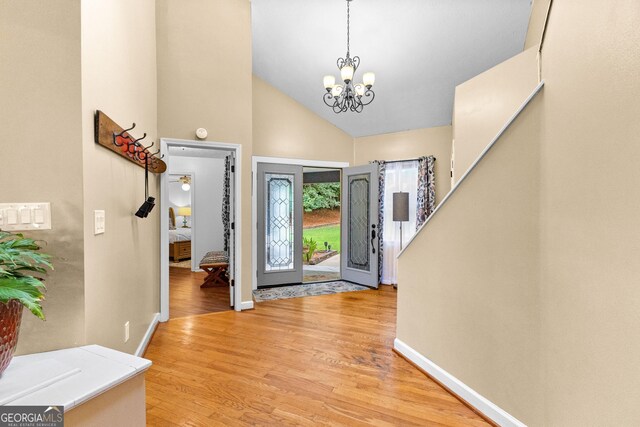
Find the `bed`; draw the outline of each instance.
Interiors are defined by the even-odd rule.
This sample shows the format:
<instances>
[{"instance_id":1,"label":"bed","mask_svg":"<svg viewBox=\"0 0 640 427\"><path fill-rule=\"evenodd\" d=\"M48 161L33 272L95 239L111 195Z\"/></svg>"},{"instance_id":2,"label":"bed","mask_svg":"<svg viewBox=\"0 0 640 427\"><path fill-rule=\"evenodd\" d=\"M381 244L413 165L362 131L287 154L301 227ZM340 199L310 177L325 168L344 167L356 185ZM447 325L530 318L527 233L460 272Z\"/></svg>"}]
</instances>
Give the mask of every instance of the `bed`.
<instances>
[{"instance_id":1,"label":"bed","mask_svg":"<svg viewBox=\"0 0 640 427\"><path fill-rule=\"evenodd\" d=\"M169 252L170 260L177 262L191 258L191 228L176 228L175 214L173 208L169 207L169 214L170 219L169 224Z\"/></svg>"}]
</instances>

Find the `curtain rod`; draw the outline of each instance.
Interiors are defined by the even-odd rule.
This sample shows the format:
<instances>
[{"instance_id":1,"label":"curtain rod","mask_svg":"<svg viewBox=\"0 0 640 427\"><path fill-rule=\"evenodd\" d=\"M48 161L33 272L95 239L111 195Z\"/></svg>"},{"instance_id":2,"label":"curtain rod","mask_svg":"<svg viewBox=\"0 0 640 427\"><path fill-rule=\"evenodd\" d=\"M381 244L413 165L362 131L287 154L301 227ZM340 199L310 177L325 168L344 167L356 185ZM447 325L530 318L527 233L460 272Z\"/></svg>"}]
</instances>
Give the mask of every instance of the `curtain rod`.
<instances>
[{"instance_id":1,"label":"curtain rod","mask_svg":"<svg viewBox=\"0 0 640 427\"><path fill-rule=\"evenodd\" d=\"M386 164L391 163L399 163L404 162L417 161L421 159L419 158L413 158L411 159L398 160L390 161L385 161ZM437 160L436 157L433 157L434 161ZM426 156L424 157L428 157L430 156Z\"/></svg>"}]
</instances>

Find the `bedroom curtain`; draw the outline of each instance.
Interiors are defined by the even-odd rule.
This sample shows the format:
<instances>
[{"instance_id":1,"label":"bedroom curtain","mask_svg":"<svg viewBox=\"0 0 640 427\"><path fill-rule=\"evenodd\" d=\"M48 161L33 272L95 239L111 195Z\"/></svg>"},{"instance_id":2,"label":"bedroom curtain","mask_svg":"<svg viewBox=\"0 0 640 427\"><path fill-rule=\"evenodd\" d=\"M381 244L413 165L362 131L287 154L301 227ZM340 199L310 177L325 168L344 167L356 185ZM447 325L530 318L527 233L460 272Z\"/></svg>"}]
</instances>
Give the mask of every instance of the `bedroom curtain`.
<instances>
[{"instance_id":1,"label":"bedroom curtain","mask_svg":"<svg viewBox=\"0 0 640 427\"><path fill-rule=\"evenodd\" d=\"M378 216L378 237L379 241L378 260L378 282L382 284L384 253L383 249L384 239L384 216L385 194L385 190L386 162L382 160L375 160L369 163L378 164L379 207Z\"/></svg>"},{"instance_id":2,"label":"bedroom curtain","mask_svg":"<svg viewBox=\"0 0 640 427\"><path fill-rule=\"evenodd\" d=\"M435 180L434 167L435 159L432 155L418 158L417 202L416 221L416 230L421 227L435 209Z\"/></svg>"},{"instance_id":3,"label":"bedroom curtain","mask_svg":"<svg viewBox=\"0 0 640 427\"><path fill-rule=\"evenodd\" d=\"M231 175L230 166L230 157L229 155L225 157L224 187L223 191L222 214L222 219L224 231L224 251L228 253L229 249L230 231L230 173Z\"/></svg>"},{"instance_id":4,"label":"bedroom curtain","mask_svg":"<svg viewBox=\"0 0 640 427\"><path fill-rule=\"evenodd\" d=\"M417 181L419 163L416 159L412 161L390 162L386 164L385 174L384 203L380 203L388 208L384 210L384 225L382 229L385 238L381 245L381 251L383 255L381 283L386 284L397 284L397 256L400 251L400 224L402 224L404 246L412 238L416 231ZM409 221L400 223L393 221L393 195L396 191L409 193Z\"/></svg>"}]
</instances>

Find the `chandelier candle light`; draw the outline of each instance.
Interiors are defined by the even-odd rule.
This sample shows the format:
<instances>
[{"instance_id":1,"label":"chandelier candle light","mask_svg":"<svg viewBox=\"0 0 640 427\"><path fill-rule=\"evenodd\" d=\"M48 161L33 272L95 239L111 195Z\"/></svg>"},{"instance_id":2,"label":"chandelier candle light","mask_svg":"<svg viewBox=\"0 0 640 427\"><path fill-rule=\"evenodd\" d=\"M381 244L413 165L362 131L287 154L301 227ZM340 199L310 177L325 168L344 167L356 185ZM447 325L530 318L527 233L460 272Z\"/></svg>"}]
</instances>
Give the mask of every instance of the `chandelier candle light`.
<instances>
[{"instance_id":1,"label":"chandelier candle light","mask_svg":"<svg viewBox=\"0 0 640 427\"><path fill-rule=\"evenodd\" d=\"M360 64L360 59L357 55L351 58L350 53L350 2L353 0L347 0L347 50L346 57L337 59L337 66L340 71L340 75L344 85L335 85L336 81L334 75L326 75L323 79L324 86L327 92L323 97L325 104L333 109L335 114L343 112L350 111L359 113L363 111L364 106L369 104L373 101L375 94L372 89L375 80L375 76L373 72L367 72L363 74L363 83L353 83L354 75Z\"/></svg>"}]
</instances>

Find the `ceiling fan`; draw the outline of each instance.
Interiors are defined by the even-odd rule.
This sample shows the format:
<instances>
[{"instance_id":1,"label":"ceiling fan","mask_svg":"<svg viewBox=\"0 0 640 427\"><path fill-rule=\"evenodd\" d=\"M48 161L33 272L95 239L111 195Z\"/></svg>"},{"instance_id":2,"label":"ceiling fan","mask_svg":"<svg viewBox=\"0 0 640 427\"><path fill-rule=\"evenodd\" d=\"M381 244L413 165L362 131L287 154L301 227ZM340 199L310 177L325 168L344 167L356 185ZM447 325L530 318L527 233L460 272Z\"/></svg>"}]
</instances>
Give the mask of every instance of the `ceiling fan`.
<instances>
[{"instance_id":1,"label":"ceiling fan","mask_svg":"<svg viewBox=\"0 0 640 427\"><path fill-rule=\"evenodd\" d=\"M189 191L191 186L191 177L185 175L176 180L170 181L168 182L173 183L181 183L181 189L184 191Z\"/></svg>"}]
</instances>

